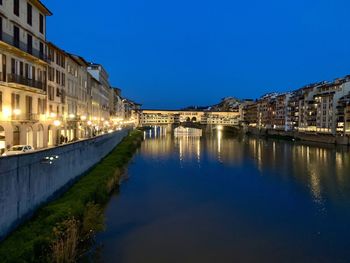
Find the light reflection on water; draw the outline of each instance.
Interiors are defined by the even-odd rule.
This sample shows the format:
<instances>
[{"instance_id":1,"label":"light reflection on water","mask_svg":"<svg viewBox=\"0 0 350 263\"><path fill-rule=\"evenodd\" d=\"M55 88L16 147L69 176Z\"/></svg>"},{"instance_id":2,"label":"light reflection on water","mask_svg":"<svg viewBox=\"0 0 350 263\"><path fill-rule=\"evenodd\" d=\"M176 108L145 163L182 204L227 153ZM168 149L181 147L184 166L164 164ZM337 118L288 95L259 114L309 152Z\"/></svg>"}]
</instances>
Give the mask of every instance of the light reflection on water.
<instances>
[{"instance_id":1,"label":"light reflection on water","mask_svg":"<svg viewBox=\"0 0 350 263\"><path fill-rule=\"evenodd\" d=\"M251 137L231 138L219 133L204 137L182 137L176 138L161 130L153 130L145 133L145 140L129 170L130 180L122 186L120 195L112 199L106 211L107 223L107 231L98 235L97 242L102 243L101 262L270 262L350 262L350 252L348 248L350 213L350 155L348 149L284 141L266 140Z\"/></svg>"}]
</instances>

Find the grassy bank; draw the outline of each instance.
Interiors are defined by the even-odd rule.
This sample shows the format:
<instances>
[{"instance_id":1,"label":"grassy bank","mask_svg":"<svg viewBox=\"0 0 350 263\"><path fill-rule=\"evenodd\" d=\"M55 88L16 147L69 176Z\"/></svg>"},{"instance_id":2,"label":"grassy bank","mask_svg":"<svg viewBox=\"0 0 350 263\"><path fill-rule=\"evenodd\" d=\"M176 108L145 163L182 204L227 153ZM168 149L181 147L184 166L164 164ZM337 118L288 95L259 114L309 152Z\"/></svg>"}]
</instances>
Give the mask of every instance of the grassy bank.
<instances>
[{"instance_id":1,"label":"grassy bank","mask_svg":"<svg viewBox=\"0 0 350 263\"><path fill-rule=\"evenodd\" d=\"M87 243L91 236L97 231L103 229L103 218L101 206L107 202L112 191L119 185L119 181L125 166L132 157L135 151L139 146L142 139L142 133L139 131L133 131L105 158L91 170L88 174L84 176L76 183L63 195L58 199L40 208L33 218L18 229L0 244L0 262L7 262L15 263L26 262L74 262L80 249Z\"/></svg>"}]
</instances>

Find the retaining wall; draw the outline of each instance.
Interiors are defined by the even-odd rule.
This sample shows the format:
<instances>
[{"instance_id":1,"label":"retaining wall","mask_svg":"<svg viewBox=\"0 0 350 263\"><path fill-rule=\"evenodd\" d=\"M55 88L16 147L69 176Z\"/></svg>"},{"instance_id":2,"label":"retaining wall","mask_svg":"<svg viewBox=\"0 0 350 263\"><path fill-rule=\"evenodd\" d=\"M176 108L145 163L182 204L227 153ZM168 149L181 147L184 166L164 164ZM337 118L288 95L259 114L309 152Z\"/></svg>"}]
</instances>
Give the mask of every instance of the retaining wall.
<instances>
[{"instance_id":1,"label":"retaining wall","mask_svg":"<svg viewBox=\"0 0 350 263\"><path fill-rule=\"evenodd\" d=\"M116 132L50 149L22 155L5 157L0 157L0 240L4 238L17 226L27 218L41 205L59 193L68 185L85 173L115 148L115 147L128 133L129 129L124 129Z\"/></svg>"},{"instance_id":2,"label":"retaining wall","mask_svg":"<svg viewBox=\"0 0 350 263\"><path fill-rule=\"evenodd\" d=\"M260 129L252 127L249 127L247 131L254 135L263 136L282 136L289 137L305 141L309 141L329 144L346 145L350 145L350 137L348 136L341 136L337 135L337 136L330 134L321 134L297 132L285 131L269 129Z\"/></svg>"}]
</instances>

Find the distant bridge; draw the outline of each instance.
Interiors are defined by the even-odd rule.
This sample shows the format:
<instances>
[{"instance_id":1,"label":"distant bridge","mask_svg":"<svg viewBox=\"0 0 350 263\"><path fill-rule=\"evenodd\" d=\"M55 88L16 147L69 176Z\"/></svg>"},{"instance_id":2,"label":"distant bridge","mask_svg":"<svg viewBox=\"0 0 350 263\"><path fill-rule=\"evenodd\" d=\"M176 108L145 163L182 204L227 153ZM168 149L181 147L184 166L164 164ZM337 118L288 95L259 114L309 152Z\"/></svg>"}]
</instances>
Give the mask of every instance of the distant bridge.
<instances>
[{"instance_id":1,"label":"distant bridge","mask_svg":"<svg viewBox=\"0 0 350 263\"><path fill-rule=\"evenodd\" d=\"M167 125L168 127L175 128L181 125L181 126L195 128L207 129L209 125L211 129L215 129L222 126L238 127L240 123L240 114L238 111L228 112L207 111L191 110L140 110L133 112L134 118L137 119L139 126L160 126Z\"/></svg>"}]
</instances>

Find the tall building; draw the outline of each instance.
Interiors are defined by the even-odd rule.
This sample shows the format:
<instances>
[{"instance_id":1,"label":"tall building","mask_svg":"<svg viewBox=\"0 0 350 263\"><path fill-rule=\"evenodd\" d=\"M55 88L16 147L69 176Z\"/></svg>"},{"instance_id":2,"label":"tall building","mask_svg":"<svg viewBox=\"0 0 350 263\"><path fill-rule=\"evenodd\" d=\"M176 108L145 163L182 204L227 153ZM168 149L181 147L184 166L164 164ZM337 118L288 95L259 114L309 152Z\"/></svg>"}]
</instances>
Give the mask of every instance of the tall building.
<instances>
[{"instance_id":1,"label":"tall building","mask_svg":"<svg viewBox=\"0 0 350 263\"><path fill-rule=\"evenodd\" d=\"M99 116L94 116L94 120L98 119L98 120L103 122L104 121L108 119L109 119L110 113L111 108L110 110L112 96L111 87L109 83L109 77L107 72L102 65L93 63L90 63L87 69L89 73L99 84L99 89L98 94L94 102L95 103L96 103L99 108Z\"/></svg>"},{"instance_id":2,"label":"tall building","mask_svg":"<svg viewBox=\"0 0 350 263\"><path fill-rule=\"evenodd\" d=\"M46 119L47 65L48 67L46 40L46 17L52 14L39 0L14 0L12 1L0 1L0 152L3 152L6 147L18 144L30 144L37 148L46 147L48 139L50 124Z\"/></svg>"}]
</instances>

